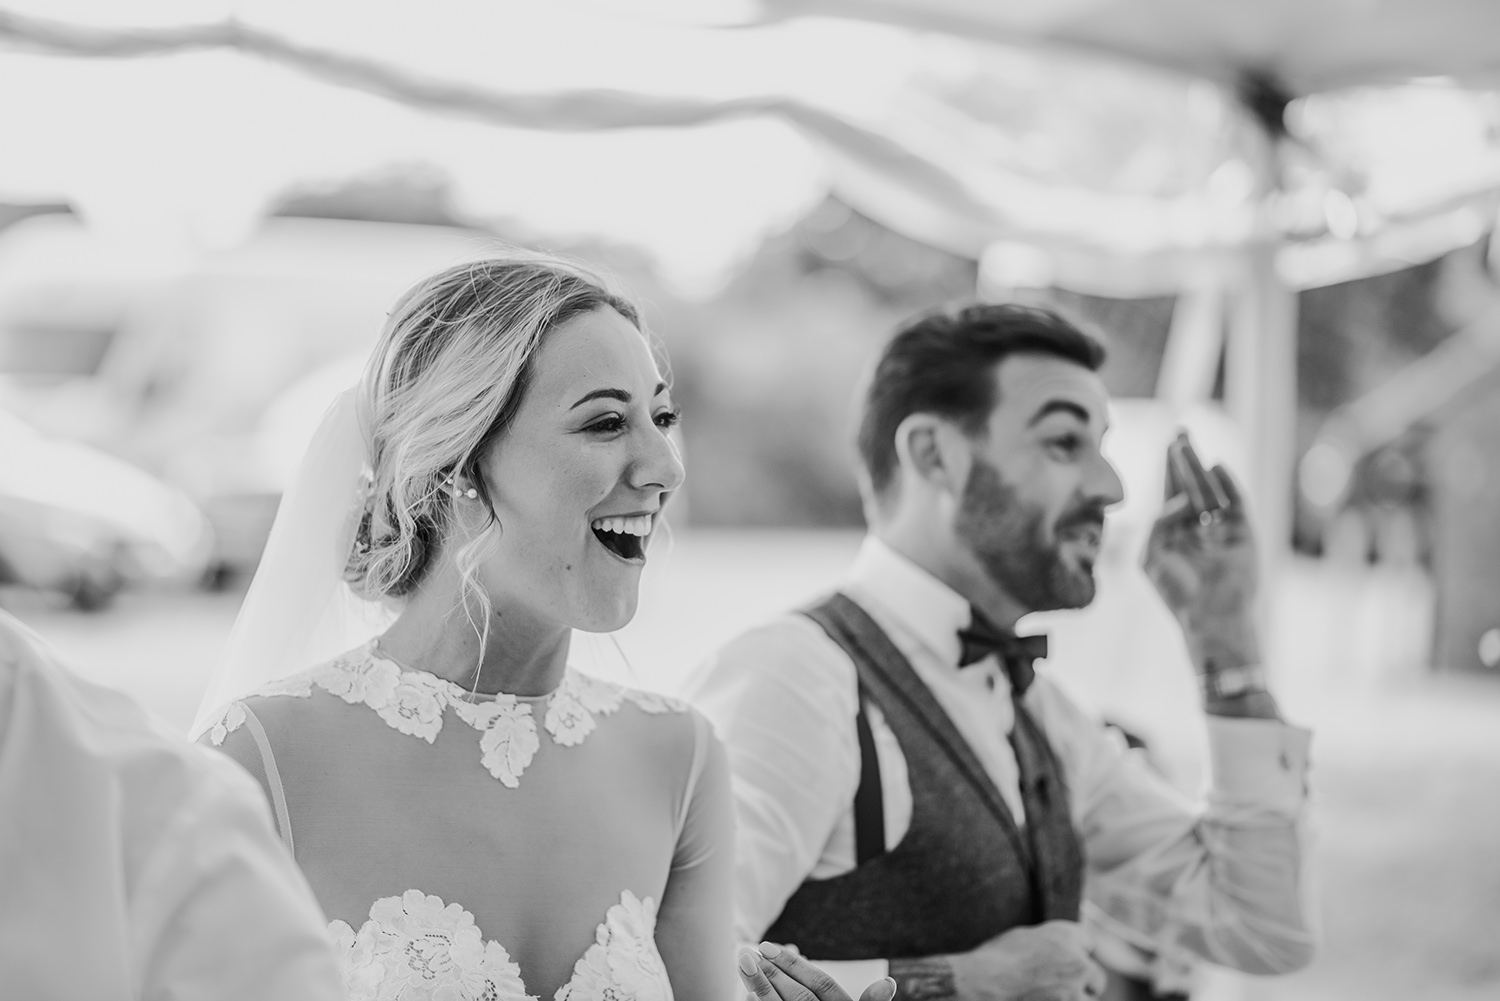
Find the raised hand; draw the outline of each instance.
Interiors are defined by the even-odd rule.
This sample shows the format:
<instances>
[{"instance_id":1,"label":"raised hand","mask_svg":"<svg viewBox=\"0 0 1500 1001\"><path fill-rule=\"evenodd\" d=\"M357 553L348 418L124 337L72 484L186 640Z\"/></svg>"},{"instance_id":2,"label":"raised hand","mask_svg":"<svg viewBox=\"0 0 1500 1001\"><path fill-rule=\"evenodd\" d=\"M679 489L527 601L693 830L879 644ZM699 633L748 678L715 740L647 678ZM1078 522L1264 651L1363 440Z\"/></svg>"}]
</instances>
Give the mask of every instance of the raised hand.
<instances>
[{"instance_id":1,"label":"raised hand","mask_svg":"<svg viewBox=\"0 0 1500 1001\"><path fill-rule=\"evenodd\" d=\"M1168 608L1189 633L1225 628L1227 622L1239 627L1252 613L1259 582L1258 553L1239 485L1222 465L1205 471L1184 432L1169 446L1167 464L1167 502L1152 531L1145 550L1144 569Z\"/></svg>"},{"instance_id":2,"label":"raised hand","mask_svg":"<svg viewBox=\"0 0 1500 1001\"><path fill-rule=\"evenodd\" d=\"M1148 539L1143 569L1181 626L1188 651L1197 669L1206 711L1215 715L1281 718L1275 701L1266 689L1254 603L1259 585L1258 552L1239 486L1222 465L1205 471L1184 432L1169 447L1167 463L1167 502Z\"/></svg>"},{"instance_id":3,"label":"raised hand","mask_svg":"<svg viewBox=\"0 0 1500 1001\"><path fill-rule=\"evenodd\" d=\"M758 952L747 947L740 950L738 960L739 977L749 993L749 999L760 1001L851 1001L848 994L820 968L804 959L794 949L763 942ZM859 1001L892 1001L896 993L896 984L889 978L883 978L870 985L862 992Z\"/></svg>"}]
</instances>

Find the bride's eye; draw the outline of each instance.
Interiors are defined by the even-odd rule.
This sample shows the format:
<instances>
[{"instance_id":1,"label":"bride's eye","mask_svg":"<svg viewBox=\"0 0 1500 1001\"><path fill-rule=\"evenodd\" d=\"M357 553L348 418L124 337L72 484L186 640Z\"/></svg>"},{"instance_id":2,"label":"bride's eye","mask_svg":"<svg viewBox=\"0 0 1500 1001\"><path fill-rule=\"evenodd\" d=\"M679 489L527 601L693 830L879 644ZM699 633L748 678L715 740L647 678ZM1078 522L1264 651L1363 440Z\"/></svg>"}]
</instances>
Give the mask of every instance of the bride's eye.
<instances>
[{"instance_id":1,"label":"bride's eye","mask_svg":"<svg viewBox=\"0 0 1500 1001\"><path fill-rule=\"evenodd\" d=\"M669 410L663 411L655 415L654 420L657 426L663 430L667 430L679 425L682 419L682 408L679 406Z\"/></svg>"},{"instance_id":2,"label":"bride's eye","mask_svg":"<svg viewBox=\"0 0 1500 1001\"><path fill-rule=\"evenodd\" d=\"M591 433L608 434L618 434L626 428L626 421L623 415L617 414L611 414L586 426L584 430Z\"/></svg>"}]
</instances>

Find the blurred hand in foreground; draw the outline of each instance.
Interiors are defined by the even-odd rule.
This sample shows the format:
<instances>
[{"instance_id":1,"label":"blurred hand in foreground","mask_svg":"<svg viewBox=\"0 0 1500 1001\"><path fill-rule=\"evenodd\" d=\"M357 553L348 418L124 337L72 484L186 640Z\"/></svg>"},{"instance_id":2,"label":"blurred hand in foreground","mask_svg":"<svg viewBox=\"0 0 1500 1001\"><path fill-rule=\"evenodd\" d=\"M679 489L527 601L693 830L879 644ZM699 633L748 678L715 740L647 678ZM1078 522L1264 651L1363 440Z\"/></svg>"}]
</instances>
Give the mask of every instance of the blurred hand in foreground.
<instances>
[{"instance_id":1,"label":"blurred hand in foreground","mask_svg":"<svg viewBox=\"0 0 1500 1001\"><path fill-rule=\"evenodd\" d=\"M740 978L751 998L757 1001L851 1001L849 995L823 970L801 957L795 950L768 942L761 945L759 951L747 947L740 950L738 960ZM870 984L861 994L858 1001L892 1001L896 993L896 983L888 977Z\"/></svg>"}]
</instances>

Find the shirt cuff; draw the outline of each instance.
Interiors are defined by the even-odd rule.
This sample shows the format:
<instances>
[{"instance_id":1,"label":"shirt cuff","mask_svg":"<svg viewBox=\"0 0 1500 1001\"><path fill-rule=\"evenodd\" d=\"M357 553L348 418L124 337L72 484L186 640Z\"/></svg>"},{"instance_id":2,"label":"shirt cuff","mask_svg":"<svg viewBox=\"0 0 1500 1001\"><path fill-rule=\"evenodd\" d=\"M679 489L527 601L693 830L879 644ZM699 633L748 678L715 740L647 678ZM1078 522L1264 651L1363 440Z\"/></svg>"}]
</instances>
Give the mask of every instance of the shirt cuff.
<instances>
[{"instance_id":1,"label":"shirt cuff","mask_svg":"<svg viewBox=\"0 0 1500 1001\"><path fill-rule=\"evenodd\" d=\"M889 975L889 962L883 959L852 961L822 961L809 956L809 960L824 970L852 998L858 998L871 983Z\"/></svg>"},{"instance_id":2,"label":"shirt cuff","mask_svg":"<svg viewBox=\"0 0 1500 1001\"><path fill-rule=\"evenodd\" d=\"M1217 801L1235 805L1252 805L1292 816L1299 812L1307 793L1308 750L1312 732L1279 721L1209 716L1206 721L1213 787L1210 795Z\"/></svg>"}]
</instances>

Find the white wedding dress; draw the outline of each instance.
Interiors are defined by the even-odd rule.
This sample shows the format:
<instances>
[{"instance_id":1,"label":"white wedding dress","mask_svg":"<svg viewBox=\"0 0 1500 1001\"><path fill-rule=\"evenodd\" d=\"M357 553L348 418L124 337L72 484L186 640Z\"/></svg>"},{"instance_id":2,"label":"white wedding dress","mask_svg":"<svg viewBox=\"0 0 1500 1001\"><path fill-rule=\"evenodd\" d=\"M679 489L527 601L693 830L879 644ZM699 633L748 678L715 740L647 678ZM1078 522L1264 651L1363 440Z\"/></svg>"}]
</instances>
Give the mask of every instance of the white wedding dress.
<instances>
[{"instance_id":1,"label":"white wedding dress","mask_svg":"<svg viewBox=\"0 0 1500 1001\"><path fill-rule=\"evenodd\" d=\"M723 753L702 717L675 700L622 687L569 670L556 692L537 698L473 694L430 673L401 668L372 643L227 705L201 739L228 752L263 783L282 834L326 911L350 998L450 1001L667 1001L725 997L734 993L729 930L730 807ZM658 939L674 941L670 976Z\"/></svg>"}]
</instances>

